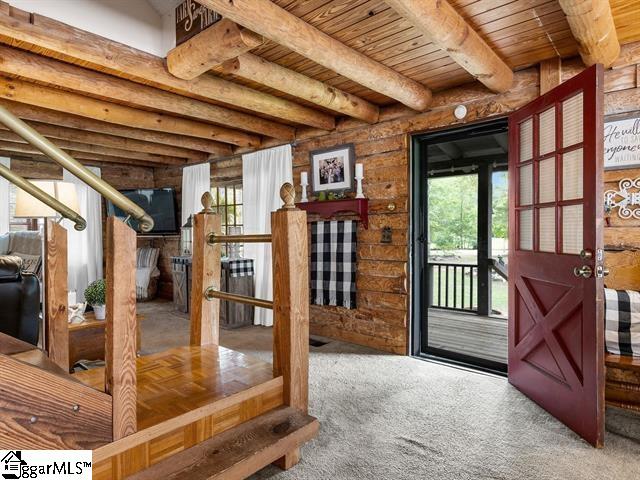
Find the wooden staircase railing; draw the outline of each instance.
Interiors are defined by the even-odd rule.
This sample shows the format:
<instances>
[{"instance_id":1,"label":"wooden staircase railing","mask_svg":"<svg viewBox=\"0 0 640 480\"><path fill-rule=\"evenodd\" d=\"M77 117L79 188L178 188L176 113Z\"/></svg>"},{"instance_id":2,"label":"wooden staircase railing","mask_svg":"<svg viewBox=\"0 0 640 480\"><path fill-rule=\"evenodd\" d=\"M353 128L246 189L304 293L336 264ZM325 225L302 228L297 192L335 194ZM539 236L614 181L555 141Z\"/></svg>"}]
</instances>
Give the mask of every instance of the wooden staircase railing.
<instances>
[{"instance_id":1,"label":"wooden staircase railing","mask_svg":"<svg viewBox=\"0 0 640 480\"><path fill-rule=\"evenodd\" d=\"M284 404L295 408L304 414L308 412L309 304L309 286L306 212L296 208L294 203L295 191L291 184L285 183L279 192L284 206L271 214L272 234L221 236L221 217L210 210L211 200L209 193L203 196L203 211L195 216L194 228L193 264L191 339L192 344L218 344L220 299L247 303L262 308L272 308L274 312L273 343L273 366L274 376L283 376ZM240 242L272 242L272 254L273 301L220 292L220 269L221 243ZM300 455L297 447L278 461L278 465L286 469L291 467L299 461Z\"/></svg>"}]
</instances>

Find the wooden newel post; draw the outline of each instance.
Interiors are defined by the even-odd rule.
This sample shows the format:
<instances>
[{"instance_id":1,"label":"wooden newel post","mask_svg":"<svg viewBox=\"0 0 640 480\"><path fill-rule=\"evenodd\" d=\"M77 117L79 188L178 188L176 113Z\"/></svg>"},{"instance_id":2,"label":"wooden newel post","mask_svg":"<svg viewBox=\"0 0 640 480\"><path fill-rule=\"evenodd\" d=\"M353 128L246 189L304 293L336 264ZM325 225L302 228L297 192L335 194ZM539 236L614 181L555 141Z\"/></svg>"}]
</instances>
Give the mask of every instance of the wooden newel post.
<instances>
[{"instance_id":1,"label":"wooden newel post","mask_svg":"<svg viewBox=\"0 0 640 480\"><path fill-rule=\"evenodd\" d=\"M309 319L309 286L307 232L306 212L295 208L295 190L291 184L285 183L279 191L285 206L271 214L274 321L273 334L274 341L273 356L274 376L283 376L284 390L284 403L307 414L308 408ZM295 449L275 463L282 468L288 469L297 463L300 457L299 449Z\"/></svg>"},{"instance_id":2,"label":"wooden newel post","mask_svg":"<svg viewBox=\"0 0 640 480\"><path fill-rule=\"evenodd\" d=\"M117 440L137 432L137 385L136 362L137 329L136 318L136 287L135 283L136 261L136 232L115 217L109 217L107 221L106 301L105 378L105 390L112 396L113 414L113 441Z\"/></svg>"},{"instance_id":3,"label":"wooden newel post","mask_svg":"<svg viewBox=\"0 0 640 480\"><path fill-rule=\"evenodd\" d=\"M216 290L220 290L221 268L221 243L216 243L212 245L207 242L209 234L221 234L221 216L213 213L211 193L206 192L202 198L203 210L194 216L193 227L192 268L192 284L190 304L190 344L194 346L203 345L219 345L219 331L220 299L214 299L206 300L205 291L210 287Z\"/></svg>"},{"instance_id":4,"label":"wooden newel post","mask_svg":"<svg viewBox=\"0 0 640 480\"><path fill-rule=\"evenodd\" d=\"M285 403L306 413L308 406L309 306L309 283L306 212L296 209L293 203L293 187L288 183L283 185L280 193L286 205L271 215L273 272L274 322L274 375L283 375Z\"/></svg>"},{"instance_id":5,"label":"wooden newel post","mask_svg":"<svg viewBox=\"0 0 640 480\"><path fill-rule=\"evenodd\" d=\"M44 284L46 305L45 310L46 327L45 332L45 345L49 358L64 370L69 372L69 344L68 321L68 290L67 231L60 225L48 219L45 224L45 261L44 272L45 280Z\"/></svg>"}]
</instances>

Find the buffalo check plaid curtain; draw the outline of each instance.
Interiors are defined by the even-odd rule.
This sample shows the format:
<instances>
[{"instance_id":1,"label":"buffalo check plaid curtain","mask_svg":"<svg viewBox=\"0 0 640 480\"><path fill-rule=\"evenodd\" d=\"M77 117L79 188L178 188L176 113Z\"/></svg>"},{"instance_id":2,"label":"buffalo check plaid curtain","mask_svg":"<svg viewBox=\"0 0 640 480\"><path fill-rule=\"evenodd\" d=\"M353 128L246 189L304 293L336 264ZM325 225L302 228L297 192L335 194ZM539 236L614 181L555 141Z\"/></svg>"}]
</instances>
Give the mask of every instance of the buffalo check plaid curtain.
<instances>
[{"instance_id":1,"label":"buffalo check plaid curtain","mask_svg":"<svg viewBox=\"0 0 640 480\"><path fill-rule=\"evenodd\" d=\"M605 289L605 341L607 351L613 354L622 355L631 355L640 356L640 292L628 290L623 290Z\"/></svg>"},{"instance_id":2,"label":"buffalo check plaid curtain","mask_svg":"<svg viewBox=\"0 0 640 480\"><path fill-rule=\"evenodd\" d=\"M356 259L357 225L356 221L322 221L312 223L311 256L311 300L313 304L340 306L351 309L356 309Z\"/></svg>"}]
</instances>

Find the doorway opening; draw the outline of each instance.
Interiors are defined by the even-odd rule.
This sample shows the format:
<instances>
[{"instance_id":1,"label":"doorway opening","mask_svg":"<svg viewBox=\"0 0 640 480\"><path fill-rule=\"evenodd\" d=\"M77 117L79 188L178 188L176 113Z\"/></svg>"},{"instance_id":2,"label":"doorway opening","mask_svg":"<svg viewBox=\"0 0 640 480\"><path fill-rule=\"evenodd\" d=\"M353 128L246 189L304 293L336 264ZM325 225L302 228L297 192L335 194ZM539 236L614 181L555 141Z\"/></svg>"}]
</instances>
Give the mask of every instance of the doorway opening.
<instances>
[{"instance_id":1,"label":"doorway opening","mask_svg":"<svg viewBox=\"0 0 640 480\"><path fill-rule=\"evenodd\" d=\"M412 211L413 263L412 347L414 355L433 358L500 373L507 372L508 250L508 143L506 118L497 121L419 135L413 137L413 207Z\"/></svg>"}]
</instances>

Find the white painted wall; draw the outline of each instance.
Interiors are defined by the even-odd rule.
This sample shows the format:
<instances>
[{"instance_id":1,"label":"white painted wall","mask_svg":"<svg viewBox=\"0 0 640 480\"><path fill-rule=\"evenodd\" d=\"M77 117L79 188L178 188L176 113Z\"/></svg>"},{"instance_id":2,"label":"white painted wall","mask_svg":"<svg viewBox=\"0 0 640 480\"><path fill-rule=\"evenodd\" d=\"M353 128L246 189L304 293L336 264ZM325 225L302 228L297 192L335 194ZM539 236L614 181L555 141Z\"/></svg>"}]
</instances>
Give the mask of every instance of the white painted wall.
<instances>
[{"instance_id":1,"label":"white painted wall","mask_svg":"<svg viewBox=\"0 0 640 480\"><path fill-rule=\"evenodd\" d=\"M164 58L170 47L169 34L163 31L163 25L169 25L169 21L165 18L145 0L7 0L11 5L29 12L34 12L63 22L73 26L125 44Z\"/></svg>"}]
</instances>

